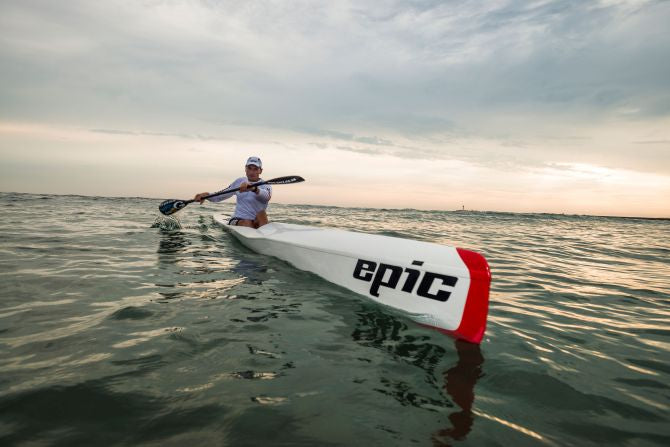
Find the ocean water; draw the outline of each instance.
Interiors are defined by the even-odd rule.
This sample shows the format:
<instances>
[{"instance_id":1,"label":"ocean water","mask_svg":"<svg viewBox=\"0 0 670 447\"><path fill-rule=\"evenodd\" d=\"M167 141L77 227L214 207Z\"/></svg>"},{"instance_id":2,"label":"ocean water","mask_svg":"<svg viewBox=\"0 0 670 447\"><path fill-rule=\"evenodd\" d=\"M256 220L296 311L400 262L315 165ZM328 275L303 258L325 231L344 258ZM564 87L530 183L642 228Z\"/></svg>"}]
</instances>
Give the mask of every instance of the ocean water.
<instances>
[{"instance_id":1,"label":"ocean water","mask_svg":"<svg viewBox=\"0 0 670 447\"><path fill-rule=\"evenodd\" d=\"M483 253L493 275L487 332L481 346L458 342L284 262L252 253L212 222L211 213L232 210L232 204L191 205L179 213L181 228L155 225L159 199L107 198L0 193L0 445L171 445L292 446L577 445L670 446L670 221L561 215L356 209L273 204L272 220L340 228L454 245Z\"/></svg>"}]
</instances>

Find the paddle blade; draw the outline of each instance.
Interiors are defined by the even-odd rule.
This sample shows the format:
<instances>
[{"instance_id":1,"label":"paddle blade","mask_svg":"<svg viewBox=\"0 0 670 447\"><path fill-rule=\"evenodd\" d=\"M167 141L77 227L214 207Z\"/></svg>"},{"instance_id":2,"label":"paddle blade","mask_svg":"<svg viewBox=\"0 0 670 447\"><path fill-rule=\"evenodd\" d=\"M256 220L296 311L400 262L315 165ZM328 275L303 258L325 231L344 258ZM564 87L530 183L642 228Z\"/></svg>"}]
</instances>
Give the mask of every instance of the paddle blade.
<instances>
[{"instance_id":1,"label":"paddle blade","mask_svg":"<svg viewBox=\"0 0 670 447\"><path fill-rule=\"evenodd\" d=\"M301 182L306 181L301 176L297 176L293 175L295 176L288 176L280 177L268 180L266 183L269 184L288 184Z\"/></svg>"},{"instance_id":2,"label":"paddle blade","mask_svg":"<svg viewBox=\"0 0 670 447\"><path fill-rule=\"evenodd\" d=\"M181 200L169 199L162 202L159 206L159 211L164 215L170 215L180 210L186 206L186 203Z\"/></svg>"}]
</instances>

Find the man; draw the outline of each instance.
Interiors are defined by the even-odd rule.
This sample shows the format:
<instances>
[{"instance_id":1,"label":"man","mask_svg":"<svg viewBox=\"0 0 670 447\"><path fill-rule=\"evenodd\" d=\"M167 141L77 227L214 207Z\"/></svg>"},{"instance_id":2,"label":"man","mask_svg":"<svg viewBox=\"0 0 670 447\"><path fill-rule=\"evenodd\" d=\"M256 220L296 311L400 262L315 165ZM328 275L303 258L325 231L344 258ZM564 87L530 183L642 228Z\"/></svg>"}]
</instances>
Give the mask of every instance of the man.
<instances>
[{"instance_id":1,"label":"man","mask_svg":"<svg viewBox=\"0 0 670 447\"><path fill-rule=\"evenodd\" d=\"M207 199L213 202L219 202L236 195L236 206L234 215L229 221L229 225L248 226L246 227L258 228L268 223L266 210L272 194L272 190L271 186L267 184L250 188L249 184L263 180L259 177L262 172L262 163L259 157L252 156L247 159L245 166L246 177L241 177L235 180L227 189L240 187L239 191L230 193L221 194ZM196 195L194 199L200 203L204 202L204 197L210 194L207 191Z\"/></svg>"}]
</instances>

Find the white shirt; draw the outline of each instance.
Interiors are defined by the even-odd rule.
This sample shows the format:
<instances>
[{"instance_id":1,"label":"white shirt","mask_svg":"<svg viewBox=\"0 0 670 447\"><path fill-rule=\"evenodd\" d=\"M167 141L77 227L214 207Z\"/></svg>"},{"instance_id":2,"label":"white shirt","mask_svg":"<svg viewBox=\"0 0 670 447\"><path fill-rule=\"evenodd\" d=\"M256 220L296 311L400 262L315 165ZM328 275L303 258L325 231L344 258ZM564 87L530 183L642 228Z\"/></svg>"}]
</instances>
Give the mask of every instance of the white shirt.
<instances>
[{"instance_id":1,"label":"white shirt","mask_svg":"<svg viewBox=\"0 0 670 447\"><path fill-rule=\"evenodd\" d=\"M247 220L254 220L259 212L267 209L268 203L271 198L272 190L271 185L266 184L258 186L259 194L251 191L242 192L238 191L230 193L222 194L207 199L213 202L220 202L236 195L236 206L233 218L234 217ZM252 183L245 177L239 177L225 189L231 189L239 187L244 182Z\"/></svg>"}]
</instances>

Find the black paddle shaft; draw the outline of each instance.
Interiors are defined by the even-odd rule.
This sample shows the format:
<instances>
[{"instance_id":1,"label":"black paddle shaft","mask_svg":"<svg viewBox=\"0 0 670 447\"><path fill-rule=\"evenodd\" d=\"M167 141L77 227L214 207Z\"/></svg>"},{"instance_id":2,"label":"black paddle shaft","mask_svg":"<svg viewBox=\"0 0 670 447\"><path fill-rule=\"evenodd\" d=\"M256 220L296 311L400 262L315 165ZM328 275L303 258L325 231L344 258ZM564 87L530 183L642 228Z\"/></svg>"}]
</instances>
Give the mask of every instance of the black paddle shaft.
<instances>
[{"instance_id":1,"label":"black paddle shaft","mask_svg":"<svg viewBox=\"0 0 670 447\"><path fill-rule=\"evenodd\" d=\"M170 215L180 210L190 203L195 202L195 199L185 200L169 199L162 202L159 206L159 211L165 215ZM297 176L285 176L249 184L246 188L252 188L266 184L274 185L277 184L289 184L303 182L304 178ZM238 188L226 189L210 194L201 198L202 200L223 194L232 193L241 189L237 187Z\"/></svg>"}]
</instances>

